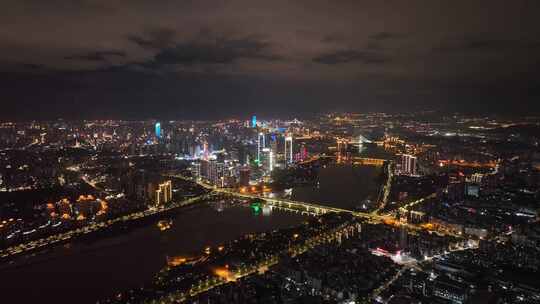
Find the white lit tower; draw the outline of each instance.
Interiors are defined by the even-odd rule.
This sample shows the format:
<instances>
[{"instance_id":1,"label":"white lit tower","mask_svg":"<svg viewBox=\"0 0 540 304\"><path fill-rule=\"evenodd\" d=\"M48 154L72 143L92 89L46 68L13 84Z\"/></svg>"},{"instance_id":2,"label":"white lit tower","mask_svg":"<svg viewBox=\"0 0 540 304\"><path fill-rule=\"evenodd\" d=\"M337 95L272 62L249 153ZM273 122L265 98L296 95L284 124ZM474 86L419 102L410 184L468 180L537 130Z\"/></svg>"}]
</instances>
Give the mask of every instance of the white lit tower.
<instances>
[{"instance_id":1,"label":"white lit tower","mask_svg":"<svg viewBox=\"0 0 540 304\"><path fill-rule=\"evenodd\" d=\"M261 155L262 149L264 149L266 147L265 142L265 135L263 132L259 132L258 134L257 151L257 162L259 162L260 164L261 159Z\"/></svg>"},{"instance_id":2,"label":"white lit tower","mask_svg":"<svg viewBox=\"0 0 540 304\"><path fill-rule=\"evenodd\" d=\"M293 140L292 136L288 135L285 138L285 149L284 153L285 161L286 164L291 164L293 161Z\"/></svg>"},{"instance_id":3,"label":"white lit tower","mask_svg":"<svg viewBox=\"0 0 540 304\"><path fill-rule=\"evenodd\" d=\"M273 151L269 148L263 148L261 151L261 157L260 164L267 172L271 172L273 169L275 165L275 156Z\"/></svg>"},{"instance_id":4,"label":"white lit tower","mask_svg":"<svg viewBox=\"0 0 540 304\"><path fill-rule=\"evenodd\" d=\"M401 157L401 171L403 174L412 175L416 175L417 173L417 168L416 170L417 164L417 157L407 154L403 154Z\"/></svg>"}]
</instances>

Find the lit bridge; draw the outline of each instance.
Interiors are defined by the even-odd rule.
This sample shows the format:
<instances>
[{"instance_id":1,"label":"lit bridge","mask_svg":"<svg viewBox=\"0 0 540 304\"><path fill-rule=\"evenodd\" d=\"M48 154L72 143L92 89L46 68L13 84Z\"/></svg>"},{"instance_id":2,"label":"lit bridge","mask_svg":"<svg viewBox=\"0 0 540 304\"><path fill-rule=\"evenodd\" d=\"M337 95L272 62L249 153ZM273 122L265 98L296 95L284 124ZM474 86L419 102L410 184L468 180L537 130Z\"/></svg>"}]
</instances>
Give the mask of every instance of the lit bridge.
<instances>
[{"instance_id":1,"label":"lit bridge","mask_svg":"<svg viewBox=\"0 0 540 304\"><path fill-rule=\"evenodd\" d=\"M374 224L385 224L397 227L407 228L411 232L426 230L421 225L397 221L392 214L383 214L361 212L322 205L315 203L298 201L281 198L273 198L247 193L241 193L231 189L215 187L206 183L179 175L170 175L170 177L175 177L194 182L203 187L211 191L215 194L221 194L233 196L246 199L252 199L263 200L266 204L280 208L295 211L303 212L307 214L314 214L319 215L331 212L344 213L349 213L356 217L364 219L369 223ZM459 236L448 232L445 232L429 230L440 235ZM425 198L433 198L433 194Z\"/></svg>"},{"instance_id":2,"label":"lit bridge","mask_svg":"<svg viewBox=\"0 0 540 304\"><path fill-rule=\"evenodd\" d=\"M243 193L227 188L219 188L195 179L185 177L181 175L168 175L166 176L178 178L196 183L202 187L217 194L223 194L248 199L255 199L264 200L268 205L295 210L309 212L307 213L324 214L330 212L342 212L355 214L358 213L350 210L322 205L313 203L290 200L283 198L273 198L247 193ZM372 216L371 214L365 213L361 213L367 216Z\"/></svg>"},{"instance_id":3,"label":"lit bridge","mask_svg":"<svg viewBox=\"0 0 540 304\"><path fill-rule=\"evenodd\" d=\"M383 166L384 164L387 160L385 159L374 158L358 157L352 157L351 160L354 164L361 165L366 165Z\"/></svg>"},{"instance_id":4,"label":"lit bridge","mask_svg":"<svg viewBox=\"0 0 540 304\"><path fill-rule=\"evenodd\" d=\"M357 165L369 165L382 166L390 160L386 159L379 158L359 157L351 157L343 156L338 151L337 155L315 155L310 159L301 163L305 164L321 159L335 159L339 162L349 161Z\"/></svg>"}]
</instances>

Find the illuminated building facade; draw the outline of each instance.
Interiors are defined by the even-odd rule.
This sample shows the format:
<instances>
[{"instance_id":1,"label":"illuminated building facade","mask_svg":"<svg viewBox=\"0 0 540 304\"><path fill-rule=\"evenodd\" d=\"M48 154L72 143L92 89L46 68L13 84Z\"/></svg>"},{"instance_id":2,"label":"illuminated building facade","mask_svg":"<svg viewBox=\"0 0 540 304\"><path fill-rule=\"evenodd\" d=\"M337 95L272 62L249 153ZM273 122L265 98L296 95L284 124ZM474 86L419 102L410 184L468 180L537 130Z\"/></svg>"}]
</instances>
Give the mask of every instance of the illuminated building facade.
<instances>
[{"instance_id":1,"label":"illuminated building facade","mask_svg":"<svg viewBox=\"0 0 540 304\"><path fill-rule=\"evenodd\" d=\"M161 205L172 201L172 182L169 180L158 185L158 187L156 190L155 197L155 201L156 205Z\"/></svg>"},{"instance_id":2,"label":"illuminated building facade","mask_svg":"<svg viewBox=\"0 0 540 304\"><path fill-rule=\"evenodd\" d=\"M213 159L211 160L201 160L200 165L200 177L201 177L207 180L211 183L218 186L223 186L226 172L227 172L227 167L225 163Z\"/></svg>"},{"instance_id":3,"label":"illuminated building facade","mask_svg":"<svg viewBox=\"0 0 540 304\"><path fill-rule=\"evenodd\" d=\"M155 125L155 135L157 138L161 138L162 136L161 123L159 122L158 121Z\"/></svg>"},{"instance_id":4,"label":"illuminated building facade","mask_svg":"<svg viewBox=\"0 0 540 304\"><path fill-rule=\"evenodd\" d=\"M286 164L291 164L293 161L293 141L292 136L286 136L285 139L285 149L284 153L285 161Z\"/></svg>"},{"instance_id":5,"label":"illuminated building facade","mask_svg":"<svg viewBox=\"0 0 540 304\"><path fill-rule=\"evenodd\" d=\"M266 147L265 138L265 134L261 132L258 134L257 147L257 160L260 164L261 162L261 154L262 150Z\"/></svg>"},{"instance_id":6,"label":"illuminated building facade","mask_svg":"<svg viewBox=\"0 0 540 304\"><path fill-rule=\"evenodd\" d=\"M403 154L401 157L401 172L402 174L411 175L417 175L417 157L407 154Z\"/></svg>"},{"instance_id":7,"label":"illuminated building facade","mask_svg":"<svg viewBox=\"0 0 540 304\"><path fill-rule=\"evenodd\" d=\"M271 150L275 153L274 154L278 151L277 148L277 136L274 134L272 134L270 138L270 145L269 145Z\"/></svg>"},{"instance_id":8,"label":"illuminated building facade","mask_svg":"<svg viewBox=\"0 0 540 304\"><path fill-rule=\"evenodd\" d=\"M275 156L273 152L270 148L263 148L261 152L261 156L260 163L264 169L268 172L272 171L275 165Z\"/></svg>"}]
</instances>

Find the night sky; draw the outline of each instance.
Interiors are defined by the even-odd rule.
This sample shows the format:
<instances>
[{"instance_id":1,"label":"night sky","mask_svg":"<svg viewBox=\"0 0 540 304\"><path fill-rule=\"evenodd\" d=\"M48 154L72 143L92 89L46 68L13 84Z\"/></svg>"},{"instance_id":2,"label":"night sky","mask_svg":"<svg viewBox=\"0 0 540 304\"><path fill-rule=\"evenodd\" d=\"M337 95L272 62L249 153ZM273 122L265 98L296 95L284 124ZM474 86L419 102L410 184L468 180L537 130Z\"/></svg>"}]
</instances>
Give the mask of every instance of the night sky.
<instances>
[{"instance_id":1,"label":"night sky","mask_svg":"<svg viewBox=\"0 0 540 304\"><path fill-rule=\"evenodd\" d=\"M0 119L99 118L164 118L168 119L266 116L299 116L320 111L346 110L355 111L387 111L438 110L480 113L531 113L540 111L540 1L493 0L437 1L286 0L171 1L115 0L3 0L0 4Z\"/></svg>"}]
</instances>

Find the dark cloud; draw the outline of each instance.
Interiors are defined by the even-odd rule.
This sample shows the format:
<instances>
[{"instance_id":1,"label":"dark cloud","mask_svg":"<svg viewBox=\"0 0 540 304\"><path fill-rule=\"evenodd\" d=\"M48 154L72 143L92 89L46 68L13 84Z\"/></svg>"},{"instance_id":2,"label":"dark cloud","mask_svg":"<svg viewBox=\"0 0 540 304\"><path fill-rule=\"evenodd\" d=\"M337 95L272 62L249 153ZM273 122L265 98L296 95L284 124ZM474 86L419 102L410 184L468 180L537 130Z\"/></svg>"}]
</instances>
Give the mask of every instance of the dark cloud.
<instances>
[{"instance_id":1,"label":"dark cloud","mask_svg":"<svg viewBox=\"0 0 540 304\"><path fill-rule=\"evenodd\" d=\"M440 52L465 52L469 51L480 52L502 52L526 50L540 49L540 41L532 41L509 39L471 38L464 38L464 39L456 41L445 42L435 47L433 51Z\"/></svg>"},{"instance_id":2,"label":"dark cloud","mask_svg":"<svg viewBox=\"0 0 540 304\"><path fill-rule=\"evenodd\" d=\"M347 50L339 50L332 52L323 54L312 59L317 63L330 65L341 64L345 63L358 62L366 64L382 64L386 63L390 61L388 57L380 53L369 51Z\"/></svg>"},{"instance_id":3,"label":"dark cloud","mask_svg":"<svg viewBox=\"0 0 540 304\"><path fill-rule=\"evenodd\" d=\"M112 57L125 57L128 55L123 51L116 51L111 50L107 51L96 51L83 54L66 56L65 55L64 59L69 60L93 61L106 61Z\"/></svg>"},{"instance_id":4,"label":"dark cloud","mask_svg":"<svg viewBox=\"0 0 540 304\"><path fill-rule=\"evenodd\" d=\"M327 43L345 42L346 38L342 33L333 33L324 36L321 41Z\"/></svg>"},{"instance_id":5,"label":"dark cloud","mask_svg":"<svg viewBox=\"0 0 540 304\"><path fill-rule=\"evenodd\" d=\"M166 28L162 28L153 30L143 35L129 35L128 40L143 48L152 49L162 49L170 47L174 44L175 40L176 31L174 29Z\"/></svg>"},{"instance_id":6,"label":"dark cloud","mask_svg":"<svg viewBox=\"0 0 540 304\"><path fill-rule=\"evenodd\" d=\"M276 55L272 55L270 51L270 44L256 37L252 36L243 38L226 38L222 37L207 39L197 39L193 41L180 43L173 47L164 49L158 52L150 63L155 66L172 65L220 64L230 64L235 62L240 59L256 59L273 61L279 59Z\"/></svg>"},{"instance_id":7,"label":"dark cloud","mask_svg":"<svg viewBox=\"0 0 540 304\"><path fill-rule=\"evenodd\" d=\"M3 98L7 104L0 112L1 117L18 116L33 104L38 104L44 115L62 116L79 114L143 116L176 113L207 114L209 108L238 113L257 110L272 111L274 106L283 110L331 109L336 103L343 109L409 109L413 104L419 107L443 108L450 105L461 108L493 109L496 102L507 106L522 102L524 110L537 106L540 53L540 19L538 15L540 1L516 1L492 0L487 7L484 0L454 1L379 1L276 0L261 2L249 0L206 1L182 0L145 1L141 0L50 0L3 0L0 5L0 68Z\"/></svg>"},{"instance_id":8,"label":"dark cloud","mask_svg":"<svg viewBox=\"0 0 540 304\"><path fill-rule=\"evenodd\" d=\"M389 32L378 32L380 33L373 34L368 37L372 40L379 41L380 41L396 39L400 39L406 37L406 35L401 33Z\"/></svg>"},{"instance_id":9,"label":"dark cloud","mask_svg":"<svg viewBox=\"0 0 540 304\"><path fill-rule=\"evenodd\" d=\"M40 71L45 69L45 66L41 65L43 64L27 63L21 63L17 65L17 66L24 70L33 71Z\"/></svg>"},{"instance_id":10,"label":"dark cloud","mask_svg":"<svg viewBox=\"0 0 540 304\"><path fill-rule=\"evenodd\" d=\"M44 68L44 66L39 64L29 63L24 63L20 64L21 67L26 69L33 70L39 70Z\"/></svg>"}]
</instances>

